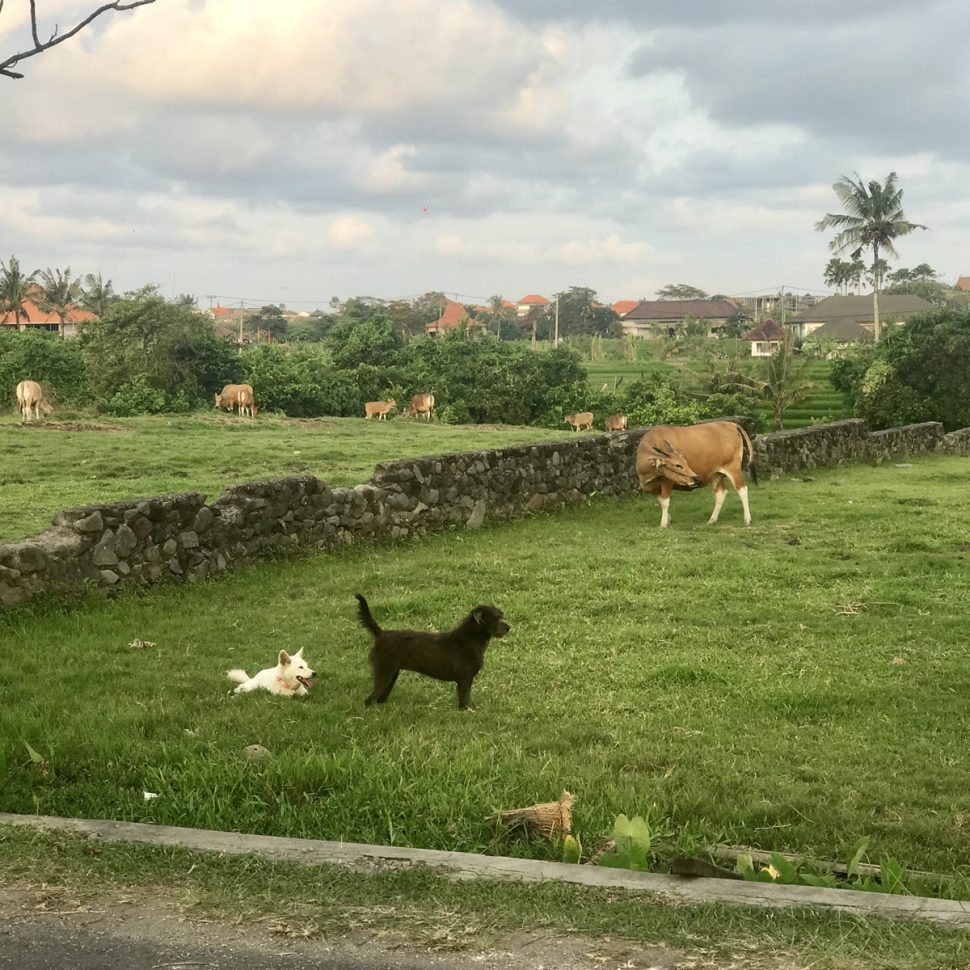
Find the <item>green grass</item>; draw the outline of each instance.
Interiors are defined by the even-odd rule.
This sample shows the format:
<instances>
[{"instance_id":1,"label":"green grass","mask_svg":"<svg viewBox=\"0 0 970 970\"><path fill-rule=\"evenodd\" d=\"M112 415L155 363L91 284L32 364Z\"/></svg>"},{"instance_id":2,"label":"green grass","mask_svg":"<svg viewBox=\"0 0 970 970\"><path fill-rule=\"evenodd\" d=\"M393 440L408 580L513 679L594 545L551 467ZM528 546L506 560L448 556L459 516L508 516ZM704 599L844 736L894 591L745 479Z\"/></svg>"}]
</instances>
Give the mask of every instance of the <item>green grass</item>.
<instances>
[{"instance_id":1,"label":"green grass","mask_svg":"<svg viewBox=\"0 0 970 970\"><path fill-rule=\"evenodd\" d=\"M61 415L51 424L98 425L107 430L51 430L41 425L24 429L13 417L0 420L0 540L25 538L49 526L53 512L73 506L184 491L202 491L213 499L230 483L311 473L333 485L355 485L369 479L376 462L388 459L484 448L561 437L566 432L510 426L457 426L392 419L386 422L334 418L298 420L262 415L255 422L214 414L127 419L96 419L83 415Z\"/></svg>"},{"instance_id":2,"label":"green grass","mask_svg":"<svg viewBox=\"0 0 970 970\"><path fill-rule=\"evenodd\" d=\"M555 883L457 882L427 870L391 871L370 874L329 867L303 867L260 860L120 844L93 845L81 839L0 827L0 884L35 888L25 898L39 909L80 909L79 904L110 915L98 928L108 929L113 908L123 913L144 899L157 912L178 912L179 919L202 920L232 936L243 923L257 936L271 927L284 949L286 934L334 942L346 934L352 939L404 940L429 949L469 951L493 947L505 953L527 943L553 946L569 946L571 953L588 953L591 966L646 965L624 953L624 944L673 947L680 951L677 966L788 970L964 970L970 963L970 933L914 923L892 923L808 910L763 910L711 905L668 905L646 894L588 889Z\"/></svg>"},{"instance_id":3,"label":"green grass","mask_svg":"<svg viewBox=\"0 0 970 970\"><path fill-rule=\"evenodd\" d=\"M815 360L809 369L807 378L817 384L806 402L786 410L784 422L786 430L806 426L811 424L851 417L852 413L841 392L835 389L828 380L832 362L824 360ZM620 392L636 380L659 381L665 379L682 380L683 372L682 367L671 361L641 359L636 361L617 360L589 361L582 363L588 374L588 383L592 389L599 390L606 385L607 390L613 389L622 378L619 388ZM769 412L762 420L764 430L773 430ZM747 353L746 345L743 349Z\"/></svg>"},{"instance_id":4,"label":"green grass","mask_svg":"<svg viewBox=\"0 0 970 970\"><path fill-rule=\"evenodd\" d=\"M0 804L9 811L115 818L275 834L548 857L551 847L499 829L486 815L574 792L576 825L588 850L610 831L616 813L645 813L671 822L670 847L724 841L843 860L859 836L871 836L871 860L891 855L908 867L968 876L966 713L970 668L964 650L970 537L969 459L940 457L904 469L859 467L763 484L751 495L755 526L745 530L732 495L716 528L703 526L712 505L709 491L674 496L672 529L660 532L657 503L646 499L600 502L470 533L452 532L405 544L363 545L332 556L247 569L219 582L0 614ZM460 714L452 686L405 674L385 708L365 710L367 637L355 622L352 592L362 590L384 625L442 628L482 600L503 607L514 633L493 646L472 694L478 713ZM305 649L320 682L305 702L255 695L228 698L227 667L265 667L280 646ZM251 764L240 752L251 742L267 746L273 757ZM158 642L146 651L126 646L135 637ZM47 762L31 762L26 743Z\"/></svg>"}]
</instances>

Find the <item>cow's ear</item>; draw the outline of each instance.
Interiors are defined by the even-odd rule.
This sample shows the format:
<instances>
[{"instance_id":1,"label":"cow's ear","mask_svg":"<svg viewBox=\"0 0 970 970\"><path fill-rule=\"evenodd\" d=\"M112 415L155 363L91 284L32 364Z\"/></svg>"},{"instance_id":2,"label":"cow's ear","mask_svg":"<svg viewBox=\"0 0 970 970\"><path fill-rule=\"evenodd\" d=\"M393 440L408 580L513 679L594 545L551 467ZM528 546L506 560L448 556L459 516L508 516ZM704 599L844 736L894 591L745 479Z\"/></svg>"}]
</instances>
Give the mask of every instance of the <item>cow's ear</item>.
<instances>
[{"instance_id":1,"label":"cow's ear","mask_svg":"<svg viewBox=\"0 0 970 970\"><path fill-rule=\"evenodd\" d=\"M669 440L665 439L665 442L670 451L671 454L677 451L677 449Z\"/></svg>"},{"instance_id":2,"label":"cow's ear","mask_svg":"<svg viewBox=\"0 0 970 970\"><path fill-rule=\"evenodd\" d=\"M653 450L658 454L664 457L669 457L669 453L664 451L656 446L653 446Z\"/></svg>"}]
</instances>

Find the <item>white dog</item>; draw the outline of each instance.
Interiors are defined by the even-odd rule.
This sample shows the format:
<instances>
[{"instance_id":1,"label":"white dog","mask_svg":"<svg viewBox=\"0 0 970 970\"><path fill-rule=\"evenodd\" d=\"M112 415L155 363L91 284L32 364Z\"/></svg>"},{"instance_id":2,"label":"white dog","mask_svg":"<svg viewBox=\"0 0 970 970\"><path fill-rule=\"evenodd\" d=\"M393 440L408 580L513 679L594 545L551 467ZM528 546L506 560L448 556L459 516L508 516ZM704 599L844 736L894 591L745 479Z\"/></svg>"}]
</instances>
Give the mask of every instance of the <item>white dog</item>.
<instances>
[{"instance_id":1,"label":"white dog","mask_svg":"<svg viewBox=\"0 0 970 970\"><path fill-rule=\"evenodd\" d=\"M280 650L277 666L261 670L252 677L240 669L228 670L227 676L240 685L230 692L234 694L262 689L282 696L307 695L316 674L304 661L302 648L292 656L284 650Z\"/></svg>"}]
</instances>

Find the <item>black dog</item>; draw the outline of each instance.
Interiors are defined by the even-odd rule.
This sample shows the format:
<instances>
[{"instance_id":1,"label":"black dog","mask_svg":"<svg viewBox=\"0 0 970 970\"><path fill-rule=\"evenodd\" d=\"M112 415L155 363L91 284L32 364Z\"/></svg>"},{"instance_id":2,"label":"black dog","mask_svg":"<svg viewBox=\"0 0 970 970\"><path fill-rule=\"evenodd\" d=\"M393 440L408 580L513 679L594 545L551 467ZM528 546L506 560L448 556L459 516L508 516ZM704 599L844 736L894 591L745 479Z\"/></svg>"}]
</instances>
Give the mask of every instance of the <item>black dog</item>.
<instances>
[{"instance_id":1,"label":"black dog","mask_svg":"<svg viewBox=\"0 0 970 970\"><path fill-rule=\"evenodd\" d=\"M358 601L360 622L375 637L370 656L374 688L364 704L386 703L401 670L411 670L439 680L456 682L459 709L468 710L471 685L483 664L485 652L492 637L503 638L511 629L500 610L493 606L481 605L472 610L456 628L447 632L435 633L407 630L385 630L378 626L363 595L355 594Z\"/></svg>"}]
</instances>

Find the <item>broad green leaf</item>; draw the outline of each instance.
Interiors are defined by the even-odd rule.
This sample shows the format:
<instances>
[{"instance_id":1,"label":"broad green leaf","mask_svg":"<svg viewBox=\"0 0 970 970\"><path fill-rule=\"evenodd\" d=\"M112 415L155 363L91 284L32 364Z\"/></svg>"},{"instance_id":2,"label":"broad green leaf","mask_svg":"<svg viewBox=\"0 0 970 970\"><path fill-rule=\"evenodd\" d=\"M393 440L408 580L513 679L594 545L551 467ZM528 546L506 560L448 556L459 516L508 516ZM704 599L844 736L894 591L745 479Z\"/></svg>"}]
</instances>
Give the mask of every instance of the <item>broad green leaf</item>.
<instances>
[{"instance_id":1,"label":"broad green leaf","mask_svg":"<svg viewBox=\"0 0 970 970\"><path fill-rule=\"evenodd\" d=\"M864 856L870 841L869 837L865 836L857 842L852 851L847 867L847 876L852 877L857 874L858 867Z\"/></svg>"},{"instance_id":2,"label":"broad green leaf","mask_svg":"<svg viewBox=\"0 0 970 970\"><path fill-rule=\"evenodd\" d=\"M25 746L28 752L31 762L35 764L43 764L45 760L28 742L24 741Z\"/></svg>"}]
</instances>

